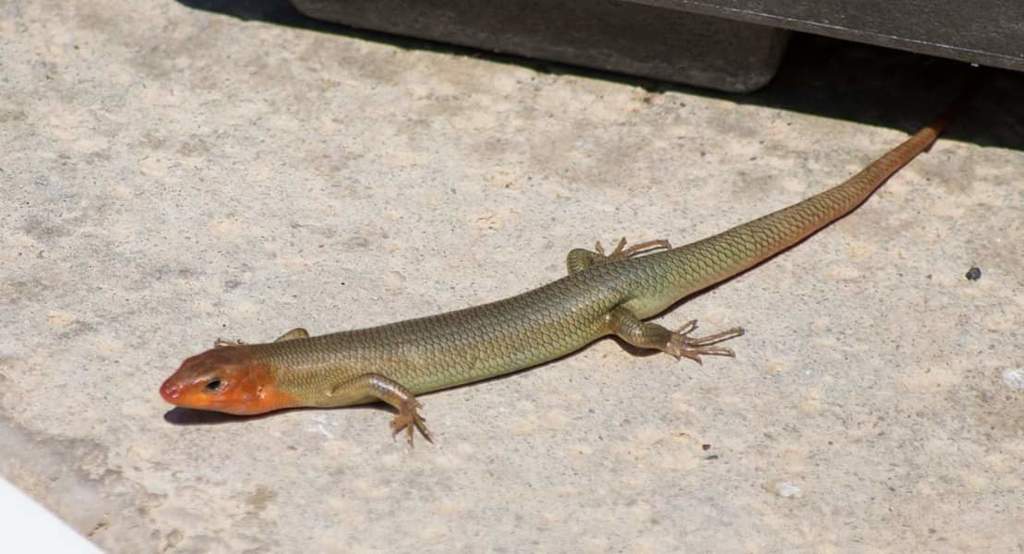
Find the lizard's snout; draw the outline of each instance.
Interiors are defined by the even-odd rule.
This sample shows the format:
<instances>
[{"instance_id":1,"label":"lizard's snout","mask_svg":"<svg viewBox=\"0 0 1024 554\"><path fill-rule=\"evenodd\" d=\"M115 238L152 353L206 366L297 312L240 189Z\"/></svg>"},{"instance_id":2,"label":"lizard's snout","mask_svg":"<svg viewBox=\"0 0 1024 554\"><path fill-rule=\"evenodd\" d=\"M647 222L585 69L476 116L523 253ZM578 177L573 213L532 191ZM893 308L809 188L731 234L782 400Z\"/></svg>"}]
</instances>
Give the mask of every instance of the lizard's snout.
<instances>
[{"instance_id":1,"label":"lizard's snout","mask_svg":"<svg viewBox=\"0 0 1024 554\"><path fill-rule=\"evenodd\" d=\"M160 393L163 399L168 402L174 404L178 400L181 395L183 388L180 384L173 382L173 379L169 379L164 382L160 388Z\"/></svg>"}]
</instances>

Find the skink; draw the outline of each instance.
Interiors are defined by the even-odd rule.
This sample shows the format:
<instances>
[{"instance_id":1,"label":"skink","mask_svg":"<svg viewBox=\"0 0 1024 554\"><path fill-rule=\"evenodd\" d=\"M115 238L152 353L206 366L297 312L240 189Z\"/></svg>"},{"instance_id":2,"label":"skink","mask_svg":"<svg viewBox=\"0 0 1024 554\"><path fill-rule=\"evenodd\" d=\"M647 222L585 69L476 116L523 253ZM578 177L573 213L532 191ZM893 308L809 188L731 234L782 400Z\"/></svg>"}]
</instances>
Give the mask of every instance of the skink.
<instances>
[{"instance_id":1,"label":"skink","mask_svg":"<svg viewBox=\"0 0 1024 554\"><path fill-rule=\"evenodd\" d=\"M165 400L177 406L237 414L256 414L290 407L337 407L384 401L398 411L391 423L392 434L405 431L411 444L416 428L428 441L432 438L419 411L417 395L485 379L534 366L578 350L603 336L614 335L634 346L700 362L702 356L734 356L733 351L718 344L745 333L737 327L704 337L693 336L696 320L674 331L648 320L685 297L738 274L783 251L858 207L887 179L933 143L946 124L948 114L918 132L843 183L796 204L702 240L672 249L666 240L645 242L626 248L624 238L613 251L574 249L567 255L568 276L507 299L442 314L368 328L310 337L302 328L291 330L272 343L258 344L218 341L214 348L187 359L159 390Z\"/></svg>"}]
</instances>

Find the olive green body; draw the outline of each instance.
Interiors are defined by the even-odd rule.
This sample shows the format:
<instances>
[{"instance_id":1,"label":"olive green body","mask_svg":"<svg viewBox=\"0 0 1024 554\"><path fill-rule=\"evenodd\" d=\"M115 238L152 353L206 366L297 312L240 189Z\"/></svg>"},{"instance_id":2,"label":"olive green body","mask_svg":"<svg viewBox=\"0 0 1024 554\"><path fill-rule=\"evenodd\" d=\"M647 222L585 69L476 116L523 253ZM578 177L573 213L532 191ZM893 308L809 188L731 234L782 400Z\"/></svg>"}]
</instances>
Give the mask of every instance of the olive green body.
<instances>
[{"instance_id":1,"label":"olive green body","mask_svg":"<svg viewBox=\"0 0 1024 554\"><path fill-rule=\"evenodd\" d=\"M743 271L780 252L856 208L892 174L932 144L945 123L945 118L923 129L846 182L792 206L695 243L647 255L598 262L551 283L510 298L457 311L375 327L250 346L253 357L272 367L278 387L310 406L350 405L377 400L370 394L331 395L338 385L369 373L380 375L418 394L494 377L535 365L569 354L604 336L617 332L610 323L610 313L620 306L639 319L650 318L689 295Z\"/></svg>"}]
</instances>

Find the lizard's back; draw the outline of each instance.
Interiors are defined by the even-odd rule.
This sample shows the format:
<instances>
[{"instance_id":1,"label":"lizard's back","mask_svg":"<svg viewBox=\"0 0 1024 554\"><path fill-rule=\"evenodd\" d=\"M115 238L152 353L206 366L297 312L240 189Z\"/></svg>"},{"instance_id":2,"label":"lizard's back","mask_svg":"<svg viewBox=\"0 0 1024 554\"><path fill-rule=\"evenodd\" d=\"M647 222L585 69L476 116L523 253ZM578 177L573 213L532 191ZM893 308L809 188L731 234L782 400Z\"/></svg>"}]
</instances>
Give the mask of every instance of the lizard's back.
<instances>
[{"instance_id":1,"label":"lizard's back","mask_svg":"<svg viewBox=\"0 0 1024 554\"><path fill-rule=\"evenodd\" d=\"M274 365L290 368L281 378L317 389L324 380L335 381L357 376L371 366L378 373L397 380L417 394L492 377L548 361L570 353L607 334L606 315L610 309L627 299L632 291L645 289L631 263L636 260L622 260L595 266L509 298L459 310L372 327L289 341L252 345L254 356L265 358Z\"/></svg>"}]
</instances>

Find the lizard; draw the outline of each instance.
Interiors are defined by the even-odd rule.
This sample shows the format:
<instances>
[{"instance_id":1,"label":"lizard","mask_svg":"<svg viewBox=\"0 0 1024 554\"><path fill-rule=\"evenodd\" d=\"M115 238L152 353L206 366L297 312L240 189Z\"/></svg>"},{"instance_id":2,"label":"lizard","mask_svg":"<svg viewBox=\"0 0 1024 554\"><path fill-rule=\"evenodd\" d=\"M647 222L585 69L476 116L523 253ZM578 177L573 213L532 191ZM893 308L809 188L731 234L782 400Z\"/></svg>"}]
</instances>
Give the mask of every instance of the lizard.
<instances>
[{"instance_id":1,"label":"lizard","mask_svg":"<svg viewBox=\"0 0 1024 554\"><path fill-rule=\"evenodd\" d=\"M703 356L734 356L734 351L719 344L745 334L740 326L705 336L695 336L696 319L674 330L648 320L693 294L742 273L798 243L861 205L891 176L932 145L947 124L952 109L842 183L792 205L704 239L674 249L667 240L647 241L627 247L624 238L607 254L599 241L593 250L574 248L566 256L567 276L507 299L458 310L369 328L312 336L303 328L292 329L271 343L253 344L218 339L213 348L186 359L159 389L164 400L179 407L246 415L298 407L340 407L384 401L397 411L390 424L393 437L404 430L411 446L416 430L429 442L433 439L420 412L419 395L486 379L528 368L568 355L609 334L636 348L656 351L701 363Z\"/></svg>"}]
</instances>

